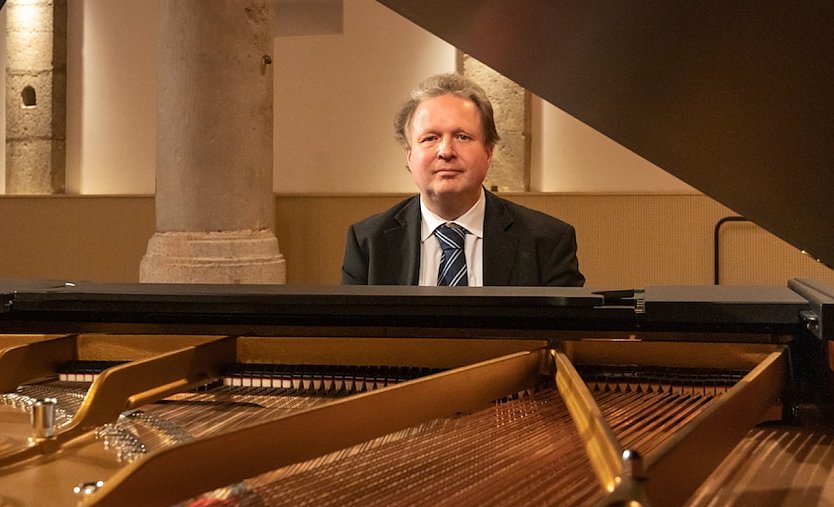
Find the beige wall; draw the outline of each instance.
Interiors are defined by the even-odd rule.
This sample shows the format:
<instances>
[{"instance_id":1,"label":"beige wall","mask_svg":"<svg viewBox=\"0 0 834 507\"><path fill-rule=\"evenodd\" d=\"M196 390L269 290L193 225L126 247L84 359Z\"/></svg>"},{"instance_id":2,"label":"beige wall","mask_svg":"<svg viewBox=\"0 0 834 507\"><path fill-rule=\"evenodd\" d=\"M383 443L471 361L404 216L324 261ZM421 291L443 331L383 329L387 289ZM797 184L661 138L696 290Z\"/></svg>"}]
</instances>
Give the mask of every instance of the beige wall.
<instances>
[{"instance_id":1,"label":"beige wall","mask_svg":"<svg viewBox=\"0 0 834 507\"><path fill-rule=\"evenodd\" d=\"M155 176L157 97L157 62L158 48L156 0L129 1L123 0L70 0L68 4L67 135L67 193L110 194L153 193Z\"/></svg>"},{"instance_id":2,"label":"beige wall","mask_svg":"<svg viewBox=\"0 0 834 507\"><path fill-rule=\"evenodd\" d=\"M128 196L85 197L71 196L0 196L0 278L40 278L78 280L101 282L138 282L138 266L150 238L154 231L154 206L152 197Z\"/></svg>"},{"instance_id":3,"label":"beige wall","mask_svg":"<svg viewBox=\"0 0 834 507\"><path fill-rule=\"evenodd\" d=\"M274 188L277 192L308 192L353 193L396 191L407 192L414 186L405 168L405 155L393 139L393 113L413 86L428 75L455 70L455 49L376 2L364 0L346 0L344 4L343 32L339 35L313 35L301 37L279 37L275 39Z\"/></svg>"},{"instance_id":4,"label":"beige wall","mask_svg":"<svg viewBox=\"0 0 834 507\"><path fill-rule=\"evenodd\" d=\"M507 194L510 199L562 218L576 226L579 245L580 267L587 277L589 288L637 288L653 285L707 285L713 282L713 227L720 218L732 214L728 209L701 195L533 194ZM1 196L0 201L0 278L47 278L104 282L138 282L138 267L154 228L154 202L151 196ZM383 210L403 198L406 194L305 195L285 194L276 196L276 227L282 253L286 256L288 284L338 284L346 228L350 223ZM834 284L834 271L820 266L755 225L730 223L721 230L722 283L734 284L759 284L782 285L791 277L814 277Z\"/></svg>"}]
</instances>

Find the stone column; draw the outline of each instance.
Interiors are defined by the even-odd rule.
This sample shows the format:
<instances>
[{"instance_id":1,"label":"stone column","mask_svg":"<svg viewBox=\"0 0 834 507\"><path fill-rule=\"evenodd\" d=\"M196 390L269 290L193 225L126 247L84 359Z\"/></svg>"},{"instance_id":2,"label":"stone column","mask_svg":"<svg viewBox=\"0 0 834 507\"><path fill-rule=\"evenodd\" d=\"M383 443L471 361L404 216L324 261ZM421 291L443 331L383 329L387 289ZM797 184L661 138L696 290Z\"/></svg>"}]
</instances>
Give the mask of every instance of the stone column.
<instances>
[{"instance_id":1,"label":"stone column","mask_svg":"<svg viewBox=\"0 0 834 507\"><path fill-rule=\"evenodd\" d=\"M63 193L65 188L66 118L67 7L66 0L9 0L6 5L6 33L7 55L6 80L6 192L10 194L48 194Z\"/></svg>"},{"instance_id":2,"label":"stone column","mask_svg":"<svg viewBox=\"0 0 834 507\"><path fill-rule=\"evenodd\" d=\"M272 189L273 68L271 64L273 0L160 0L160 58L156 188L156 233L150 240L140 267L140 282L215 283L286 283L285 263L274 234L274 195Z\"/></svg>"},{"instance_id":3,"label":"stone column","mask_svg":"<svg viewBox=\"0 0 834 507\"><path fill-rule=\"evenodd\" d=\"M491 166L484 184L488 189L500 191L530 191L530 153L531 149L530 126L530 95L528 91L471 56L459 53L463 74L477 82L484 89L493 105L496 123L501 140L494 151Z\"/></svg>"}]
</instances>

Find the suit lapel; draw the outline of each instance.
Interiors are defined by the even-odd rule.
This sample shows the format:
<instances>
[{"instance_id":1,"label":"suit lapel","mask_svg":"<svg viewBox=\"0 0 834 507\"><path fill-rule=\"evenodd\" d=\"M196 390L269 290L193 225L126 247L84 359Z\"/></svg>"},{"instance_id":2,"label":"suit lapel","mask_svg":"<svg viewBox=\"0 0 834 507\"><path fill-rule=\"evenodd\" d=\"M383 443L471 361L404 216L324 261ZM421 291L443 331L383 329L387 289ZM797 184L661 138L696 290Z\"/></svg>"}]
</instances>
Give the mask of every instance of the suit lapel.
<instances>
[{"instance_id":1,"label":"suit lapel","mask_svg":"<svg viewBox=\"0 0 834 507\"><path fill-rule=\"evenodd\" d=\"M389 254L388 259L389 270L393 285L417 285L419 274L419 254L420 250L419 243L421 218L420 213L419 200L415 197L394 217L399 226L384 231L385 240Z\"/></svg>"},{"instance_id":2,"label":"suit lapel","mask_svg":"<svg viewBox=\"0 0 834 507\"><path fill-rule=\"evenodd\" d=\"M502 201L489 192L485 192L486 201L485 206L484 234L483 269L483 282L485 286L509 285L518 246L518 237L507 231L513 222L513 218Z\"/></svg>"}]
</instances>

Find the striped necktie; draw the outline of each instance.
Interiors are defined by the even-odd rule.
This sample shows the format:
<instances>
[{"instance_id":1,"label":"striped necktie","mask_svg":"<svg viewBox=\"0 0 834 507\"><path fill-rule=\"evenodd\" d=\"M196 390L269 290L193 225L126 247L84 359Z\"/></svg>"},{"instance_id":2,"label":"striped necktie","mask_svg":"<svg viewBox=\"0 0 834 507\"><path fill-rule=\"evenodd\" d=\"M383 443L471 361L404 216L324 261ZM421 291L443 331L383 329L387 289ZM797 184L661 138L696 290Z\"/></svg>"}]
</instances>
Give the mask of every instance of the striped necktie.
<instances>
[{"instance_id":1,"label":"striped necktie","mask_svg":"<svg viewBox=\"0 0 834 507\"><path fill-rule=\"evenodd\" d=\"M434 233L438 240L442 251L440 266L438 274L437 286L468 286L468 281L466 261L464 250L465 236L468 231L464 228L456 224L451 223L441 225L436 229Z\"/></svg>"}]
</instances>

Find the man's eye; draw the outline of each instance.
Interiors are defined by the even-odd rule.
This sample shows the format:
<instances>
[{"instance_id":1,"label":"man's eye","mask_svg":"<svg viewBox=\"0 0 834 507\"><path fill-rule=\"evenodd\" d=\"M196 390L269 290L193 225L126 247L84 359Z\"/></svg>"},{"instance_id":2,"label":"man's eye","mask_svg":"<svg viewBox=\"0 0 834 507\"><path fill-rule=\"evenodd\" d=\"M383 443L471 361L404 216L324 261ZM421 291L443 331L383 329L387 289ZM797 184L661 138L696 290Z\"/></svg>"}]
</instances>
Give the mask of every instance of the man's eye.
<instances>
[{"instance_id":1,"label":"man's eye","mask_svg":"<svg viewBox=\"0 0 834 507\"><path fill-rule=\"evenodd\" d=\"M426 136L422 138L421 137L420 142L431 142L437 139L437 136Z\"/></svg>"},{"instance_id":2,"label":"man's eye","mask_svg":"<svg viewBox=\"0 0 834 507\"><path fill-rule=\"evenodd\" d=\"M467 141L472 139L472 137L466 134L461 133L457 135L457 137L459 140L463 140Z\"/></svg>"}]
</instances>

